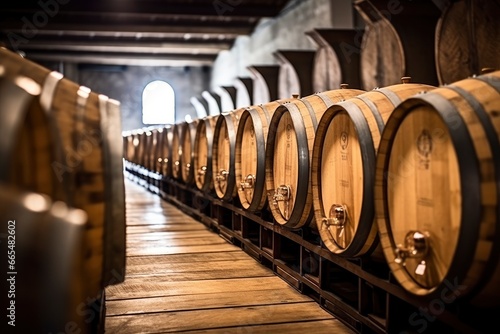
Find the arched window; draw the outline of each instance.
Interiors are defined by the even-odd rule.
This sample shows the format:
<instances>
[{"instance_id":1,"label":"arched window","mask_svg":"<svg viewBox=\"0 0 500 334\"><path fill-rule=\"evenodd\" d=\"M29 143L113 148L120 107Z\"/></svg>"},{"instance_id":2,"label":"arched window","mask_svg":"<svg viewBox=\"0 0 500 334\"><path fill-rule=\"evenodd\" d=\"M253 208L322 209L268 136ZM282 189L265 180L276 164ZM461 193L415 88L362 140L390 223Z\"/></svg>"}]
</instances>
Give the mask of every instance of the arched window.
<instances>
[{"instance_id":1,"label":"arched window","mask_svg":"<svg viewBox=\"0 0 500 334\"><path fill-rule=\"evenodd\" d=\"M171 124L175 123L175 95L172 87L166 82L159 80L150 82L144 89L142 96L142 119L144 124Z\"/></svg>"}]
</instances>

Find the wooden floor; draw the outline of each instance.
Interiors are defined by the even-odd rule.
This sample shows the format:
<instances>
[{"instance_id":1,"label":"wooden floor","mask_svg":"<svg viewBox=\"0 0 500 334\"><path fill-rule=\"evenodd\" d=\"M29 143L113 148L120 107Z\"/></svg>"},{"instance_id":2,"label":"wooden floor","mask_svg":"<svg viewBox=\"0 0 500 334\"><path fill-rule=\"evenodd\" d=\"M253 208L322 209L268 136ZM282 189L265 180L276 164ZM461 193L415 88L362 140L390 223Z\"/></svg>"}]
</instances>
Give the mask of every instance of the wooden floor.
<instances>
[{"instance_id":1,"label":"wooden floor","mask_svg":"<svg viewBox=\"0 0 500 334\"><path fill-rule=\"evenodd\" d=\"M106 288L106 333L170 333L174 332L207 333L350 333L354 333L311 299L301 294L277 276L268 268L264 267L236 246L230 244L202 224L155 195L127 179L126 184L127 230L127 265L125 283Z\"/></svg>"}]
</instances>

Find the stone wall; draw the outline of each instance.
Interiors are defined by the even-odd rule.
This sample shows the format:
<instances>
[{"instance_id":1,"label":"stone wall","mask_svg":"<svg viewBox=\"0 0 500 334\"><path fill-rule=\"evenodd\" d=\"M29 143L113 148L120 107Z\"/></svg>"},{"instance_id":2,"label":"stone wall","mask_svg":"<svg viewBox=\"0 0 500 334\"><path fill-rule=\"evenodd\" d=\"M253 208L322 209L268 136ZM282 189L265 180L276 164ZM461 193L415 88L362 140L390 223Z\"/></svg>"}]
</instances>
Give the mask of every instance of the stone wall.
<instances>
[{"instance_id":1,"label":"stone wall","mask_svg":"<svg viewBox=\"0 0 500 334\"><path fill-rule=\"evenodd\" d=\"M355 11L352 4L352 0L292 0L277 18L262 20L251 35L238 37L234 45L230 50L221 52L213 65L210 86L213 91L217 86L232 85L236 77L246 77L250 75L246 68L251 65L278 64L272 53L278 50L303 49L312 50L316 48L314 44L305 33L315 28L351 28L355 26Z\"/></svg>"},{"instance_id":2,"label":"stone wall","mask_svg":"<svg viewBox=\"0 0 500 334\"><path fill-rule=\"evenodd\" d=\"M204 90L213 90L221 86L232 86L237 77L250 77L246 66L255 65L278 64L272 53L280 49L304 49L315 50L315 44L304 34L315 28L351 28L356 25L357 19L351 0L292 0L277 18L261 20L251 35L238 37L231 49L220 53L211 69L206 67L188 67L96 66L67 63L59 63L45 64L50 68L60 71L71 80L117 100L121 103L123 131L144 127L142 120L142 91L149 82L156 80L164 80L172 86L176 95L176 122L184 120L186 115L197 117L196 111L190 101L191 97L199 97Z\"/></svg>"},{"instance_id":3,"label":"stone wall","mask_svg":"<svg viewBox=\"0 0 500 334\"><path fill-rule=\"evenodd\" d=\"M142 92L145 86L150 82L156 80L161 80L165 81L171 85L175 93L175 118L176 122L184 120L186 115L196 118L196 112L190 101L191 96L200 95L203 91L208 89L209 77L209 69L202 67L159 67L129 66L120 71L112 71L96 70L97 67L83 69L81 68L78 73L79 83L88 87L95 91L104 94L121 102L122 120L122 124L123 130L129 130L139 128L145 126L142 122Z\"/></svg>"}]
</instances>

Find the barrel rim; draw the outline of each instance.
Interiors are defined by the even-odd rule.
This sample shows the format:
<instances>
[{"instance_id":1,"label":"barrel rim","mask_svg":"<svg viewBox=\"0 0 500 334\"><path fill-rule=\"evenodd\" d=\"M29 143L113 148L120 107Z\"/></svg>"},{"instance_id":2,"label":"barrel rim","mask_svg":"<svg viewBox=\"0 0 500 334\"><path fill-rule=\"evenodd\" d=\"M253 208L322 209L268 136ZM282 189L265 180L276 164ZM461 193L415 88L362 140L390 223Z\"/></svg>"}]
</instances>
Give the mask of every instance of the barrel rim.
<instances>
[{"instance_id":1,"label":"barrel rim","mask_svg":"<svg viewBox=\"0 0 500 334\"><path fill-rule=\"evenodd\" d=\"M374 206L373 195L370 189L374 188L375 160L376 154L373 140L367 120L363 115L359 106L353 102L354 98L339 102L327 108L320 120L316 131L312 161L312 169L316 174L316 178L313 178L312 186L313 198L317 198L320 206L315 208L315 219L322 238L327 237L323 231L322 218L326 216L325 209L322 204L322 183L320 170L321 160L319 146L322 150L325 143L325 136L334 117L341 112L346 112L353 123L359 141L362 156L363 166L363 192L360 216L358 220L358 227L354 236L347 248L344 249L327 247L334 253L347 257L352 257L359 256L362 249L366 247L366 242L376 227L374 225L375 210ZM367 252L371 251L375 247L378 242L376 240ZM369 224L368 228L362 227Z\"/></svg>"},{"instance_id":2,"label":"barrel rim","mask_svg":"<svg viewBox=\"0 0 500 334\"><path fill-rule=\"evenodd\" d=\"M300 222L307 199L309 190L310 171L309 150L304 121L297 105L293 102L289 102L281 105L276 108L269 124L265 155L266 183L266 190L268 199L268 203L272 203L272 199L273 195L270 190L270 186L274 188L274 178L273 174L274 166L274 148L277 131L281 118L288 112L291 117L298 149L297 156L299 160L297 178L297 188L295 192L295 200L291 215L288 220L283 216L280 210L271 205L269 207L276 221L281 225L294 228L304 226ZM299 180L308 180L300 183Z\"/></svg>"},{"instance_id":3,"label":"barrel rim","mask_svg":"<svg viewBox=\"0 0 500 334\"><path fill-rule=\"evenodd\" d=\"M198 154L197 152L200 144L199 139L199 133L204 126L205 128L205 133L207 141L207 157L206 166L207 170L203 182L200 187L198 180L196 178L195 183L196 187L201 191L206 192L210 190L213 178L212 173L213 150L213 146L214 130L211 122L214 118L217 122L219 115L210 115L200 120L196 126L196 130L194 142L193 157L193 168L195 168Z\"/></svg>"},{"instance_id":4,"label":"barrel rim","mask_svg":"<svg viewBox=\"0 0 500 334\"><path fill-rule=\"evenodd\" d=\"M265 152L265 141L262 122L258 112L255 108L246 108L240 116L236 137L235 148L235 178L236 182L241 175L238 175L238 169L236 166L241 165L241 161L238 161L237 157L241 157L242 138L246 121L250 118L253 124L257 147L257 152ZM260 210L265 203L261 205L263 196L265 191L265 159L257 159L256 179L252 199L250 203L245 199L243 202L240 189L238 189L237 193L241 203L245 210L252 212ZM243 203L247 202L248 206Z\"/></svg>"},{"instance_id":5,"label":"barrel rim","mask_svg":"<svg viewBox=\"0 0 500 334\"><path fill-rule=\"evenodd\" d=\"M188 184L192 184L194 181L194 170L193 166L194 160L194 144L196 132L196 127L200 119L195 119L189 122L184 122L181 128L180 147L184 146L185 140L185 135L189 134L190 138L189 142L191 149L191 153L189 157L189 162L191 167L186 175L185 169L181 165L180 178L182 180ZM180 158L180 163L182 164L184 158L185 160L183 149Z\"/></svg>"},{"instance_id":6,"label":"barrel rim","mask_svg":"<svg viewBox=\"0 0 500 334\"><path fill-rule=\"evenodd\" d=\"M227 201L232 199L235 195L235 144L236 140L235 136L228 136L230 153L229 156L229 173L227 178L226 189L224 193L218 187L214 185L216 191L216 195L221 199ZM233 117L230 112L223 112L218 118L214 128L213 140L212 153L212 177L215 181L217 171L214 165L216 162L214 158L217 155L219 147L218 140L219 140L222 123L225 122L226 129L230 134L229 128L231 128L233 133L236 134L234 130L235 126L234 127ZM236 110L232 111L235 112Z\"/></svg>"}]
</instances>

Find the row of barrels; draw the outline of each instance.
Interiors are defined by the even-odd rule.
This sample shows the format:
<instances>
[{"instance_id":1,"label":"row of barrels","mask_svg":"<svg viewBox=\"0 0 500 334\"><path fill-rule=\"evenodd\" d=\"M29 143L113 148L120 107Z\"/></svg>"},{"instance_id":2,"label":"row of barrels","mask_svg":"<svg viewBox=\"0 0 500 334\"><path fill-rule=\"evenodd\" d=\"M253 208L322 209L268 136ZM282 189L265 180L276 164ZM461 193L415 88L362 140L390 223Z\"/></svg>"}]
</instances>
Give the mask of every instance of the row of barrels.
<instances>
[{"instance_id":1,"label":"row of barrels","mask_svg":"<svg viewBox=\"0 0 500 334\"><path fill-rule=\"evenodd\" d=\"M123 173L123 153L121 143L120 103L66 78L60 73L52 71L5 48L0 48L0 131L2 135L0 142L0 216L2 220L2 236L9 236L1 245L12 247L12 265L11 272L18 272L16 293L17 327L27 332L67 332L67 325L82 333L90 332L96 321L100 321L100 307L106 286L123 282L125 271L125 199ZM5 248L1 254L8 254Z\"/></svg>"},{"instance_id":2,"label":"row of barrels","mask_svg":"<svg viewBox=\"0 0 500 334\"><path fill-rule=\"evenodd\" d=\"M467 296L480 306L498 305L500 290L497 283L499 279L500 215L498 202L500 161L500 71L491 71L441 87L409 82L409 78L403 78L401 83L366 92L345 87L300 98L296 97L243 108L193 121L156 128L124 133L125 159L202 190L213 190L214 195L227 202L238 198L243 209L253 212L269 209L277 223L293 230L305 226L317 230L325 246L333 253L349 258L368 256L378 249L383 253L395 277L406 290L422 298L440 298L453 284L455 296Z\"/></svg>"}]
</instances>

